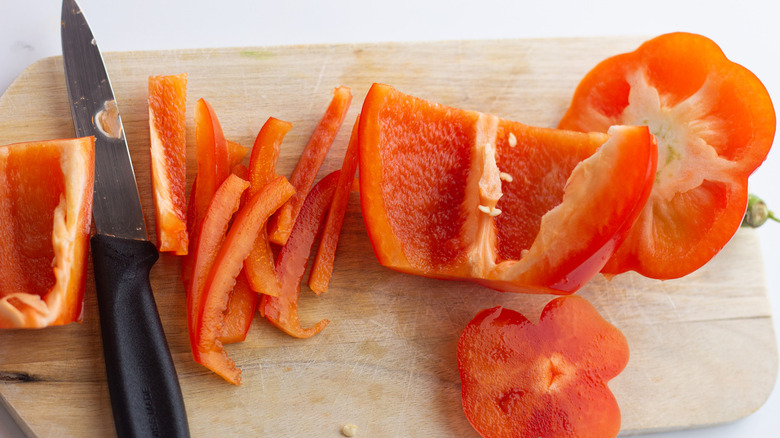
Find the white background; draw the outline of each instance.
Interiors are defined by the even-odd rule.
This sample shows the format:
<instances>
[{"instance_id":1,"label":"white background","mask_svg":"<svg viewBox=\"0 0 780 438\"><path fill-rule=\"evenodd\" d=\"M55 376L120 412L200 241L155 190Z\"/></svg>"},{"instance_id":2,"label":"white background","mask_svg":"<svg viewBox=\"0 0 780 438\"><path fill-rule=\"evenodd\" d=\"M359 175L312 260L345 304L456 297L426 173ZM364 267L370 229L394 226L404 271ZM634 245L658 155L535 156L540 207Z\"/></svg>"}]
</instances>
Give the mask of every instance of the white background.
<instances>
[{"instance_id":1,"label":"white background","mask_svg":"<svg viewBox=\"0 0 780 438\"><path fill-rule=\"evenodd\" d=\"M185 48L383 41L405 41L615 35L635 35L652 36L671 31L689 31L706 35L717 42L729 58L749 68L765 83L775 103L780 101L780 1L685 1L647 0L639 2L594 0L548 1L436 0L387 0L380 2L364 0L317 1L187 0L129 0L121 1L79 0L103 51L149 50ZM37 59L61 54L59 27L61 4L59 0L0 0L0 93L4 92L16 76ZM777 386L767 402L759 411L743 420L712 428L652 435L658 438L703 438L742 437L763 438L780 436L780 390ZM780 224L769 223L759 230L774 316L780 314ZM760 195L780 213L780 150L773 150L764 165L750 178L750 190ZM6 413L0 407L0 437L22 437Z\"/></svg>"}]
</instances>

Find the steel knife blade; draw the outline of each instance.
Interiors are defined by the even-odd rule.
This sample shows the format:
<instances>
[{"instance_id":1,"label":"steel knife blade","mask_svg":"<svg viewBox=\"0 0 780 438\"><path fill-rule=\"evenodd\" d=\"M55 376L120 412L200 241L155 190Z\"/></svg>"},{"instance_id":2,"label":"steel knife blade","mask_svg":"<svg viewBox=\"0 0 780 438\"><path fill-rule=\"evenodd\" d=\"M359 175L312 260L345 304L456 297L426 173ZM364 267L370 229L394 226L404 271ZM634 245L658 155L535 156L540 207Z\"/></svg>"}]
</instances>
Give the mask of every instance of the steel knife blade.
<instances>
[{"instance_id":1,"label":"steel knife blade","mask_svg":"<svg viewBox=\"0 0 780 438\"><path fill-rule=\"evenodd\" d=\"M95 136L95 177L93 212L96 232L90 240L107 378L116 432L119 437L189 437L189 429L181 389L151 288L149 273L158 256L157 248L149 241L132 163L118 107L100 51L82 11L74 0L63 0L61 24L63 63L76 136Z\"/></svg>"}]
</instances>

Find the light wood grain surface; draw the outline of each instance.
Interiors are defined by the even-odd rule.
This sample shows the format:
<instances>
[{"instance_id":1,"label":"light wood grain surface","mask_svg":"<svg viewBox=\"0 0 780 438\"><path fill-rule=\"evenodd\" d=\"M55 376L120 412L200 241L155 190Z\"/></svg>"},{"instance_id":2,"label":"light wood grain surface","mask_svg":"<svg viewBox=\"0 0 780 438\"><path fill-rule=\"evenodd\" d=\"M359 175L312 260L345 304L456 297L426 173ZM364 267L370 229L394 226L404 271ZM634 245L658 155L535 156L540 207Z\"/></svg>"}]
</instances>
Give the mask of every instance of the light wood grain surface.
<instances>
[{"instance_id":1,"label":"light wood grain surface","mask_svg":"<svg viewBox=\"0 0 780 438\"><path fill-rule=\"evenodd\" d=\"M378 265L367 239L356 197L353 193L329 291L317 298L304 287L300 310L304 326L328 317L332 322L322 333L306 341L290 338L260 319L255 322L245 343L228 346L228 352L244 371L242 387L231 386L192 361L186 331L184 291L179 279L179 260L164 254L152 271L153 289L181 381L193 436L339 436L343 424L354 423L361 437L476 437L461 411L455 348L461 329L482 308L501 305L521 311L534 320L550 297L504 294L470 284L426 279L393 272ZM194 167L194 125L191 121L194 101L202 96L214 106L228 138L248 146L267 117L272 116L295 123L283 146L278 170L288 176L311 131L325 109L335 86L348 85L356 98L320 175L340 167L351 124L371 83L386 82L405 92L449 105L489 112L537 126L556 126L580 77L602 58L637 47L641 39L601 38L304 46L113 53L104 54L127 133L149 229L154 230L150 186L146 97L147 75L189 73L188 173L191 185ZM610 281L597 277L580 292L627 336L632 353L628 368L611 384L623 412L623 434L695 427L736 420L758 409L771 391L777 371L778 357L757 233L743 229L709 265L684 279L661 282L626 273ZM111 436L114 432L104 373L94 288L89 281L84 323L35 331L0 332L0 394L31 435L43 437ZM0 143L74 136L60 58L39 61L24 72L0 99Z\"/></svg>"}]
</instances>

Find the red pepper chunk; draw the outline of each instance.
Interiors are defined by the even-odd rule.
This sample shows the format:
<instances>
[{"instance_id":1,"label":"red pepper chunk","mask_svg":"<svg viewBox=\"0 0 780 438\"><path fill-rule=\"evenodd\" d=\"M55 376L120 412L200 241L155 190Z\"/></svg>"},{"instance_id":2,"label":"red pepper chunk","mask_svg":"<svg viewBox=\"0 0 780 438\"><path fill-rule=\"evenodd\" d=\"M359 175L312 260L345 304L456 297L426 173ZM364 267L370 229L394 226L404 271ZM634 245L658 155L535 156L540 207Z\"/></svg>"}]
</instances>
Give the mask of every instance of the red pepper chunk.
<instances>
[{"instance_id":1,"label":"red pepper chunk","mask_svg":"<svg viewBox=\"0 0 780 438\"><path fill-rule=\"evenodd\" d=\"M250 158L249 178L250 186L247 195L251 197L252 195L276 176L276 166L282 141L292 127L292 123L284 121L271 117L264 124L257 135ZM275 296L279 296L279 285L275 275L274 258L268 237L267 229L263 227L257 237L255 243L249 255L244 262L245 273L250 286L256 292Z\"/></svg>"},{"instance_id":2,"label":"red pepper chunk","mask_svg":"<svg viewBox=\"0 0 780 438\"><path fill-rule=\"evenodd\" d=\"M200 305L196 341L195 360L215 372L229 382L237 385L241 385L241 372L225 352L221 339L225 318L225 312L228 307L230 294L243 267L243 262L251 250L256 236L271 214L287 201L294 192L293 188L284 177L278 177L263 188L239 211L219 250L205 285Z\"/></svg>"},{"instance_id":3,"label":"red pepper chunk","mask_svg":"<svg viewBox=\"0 0 780 438\"><path fill-rule=\"evenodd\" d=\"M261 312L270 322L291 336L299 338L308 338L318 333L330 322L325 318L312 327L304 329L300 324L298 315L298 303L301 282L305 272L308 259L315 239L320 230L331 202L341 172L337 170L323 178L320 182L315 185L305 200L286 245L281 249L276 262L276 272L281 288L279 297L264 295L261 301Z\"/></svg>"},{"instance_id":4,"label":"red pepper chunk","mask_svg":"<svg viewBox=\"0 0 780 438\"><path fill-rule=\"evenodd\" d=\"M313 291L319 295L327 290L332 273L336 250L348 204L350 191L354 182L355 173L357 169L359 144L358 139L358 130L360 117L358 116L355 122L344 158L339 179L328 214L310 275L308 284Z\"/></svg>"},{"instance_id":5,"label":"red pepper chunk","mask_svg":"<svg viewBox=\"0 0 780 438\"><path fill-rule=\"evenodd\" d=\"M352 94L348 87L340 86L335 89L333 99L319 123L312 134L290 178L290 182L296 188L296 193L287 204L281 208L279 212L273 216L269 224L269 237L270 241L283 246L287 240L304 201L316 178L318 172L343 122L352 99Z\"/></svg>"},{"instance_id":6,"label":"red pepper chunk","mask_svg":"<svg viewBox=\"0 0 780 438\"><path fill-rule=\"evenodd\" d=\"M484 437L512 437L523 438L556 437L603 438L618 436L621 419L619 405L606 384L626 367L629 355L627 340L619 330L601 317L589 302L577 295L555 298L544 308L539 323L535 325L517 312L499 307L483 310L466 326L458 342L457 353L462 386L462 402L465 415L476 431Z\"/></svg>"}]
</instances>

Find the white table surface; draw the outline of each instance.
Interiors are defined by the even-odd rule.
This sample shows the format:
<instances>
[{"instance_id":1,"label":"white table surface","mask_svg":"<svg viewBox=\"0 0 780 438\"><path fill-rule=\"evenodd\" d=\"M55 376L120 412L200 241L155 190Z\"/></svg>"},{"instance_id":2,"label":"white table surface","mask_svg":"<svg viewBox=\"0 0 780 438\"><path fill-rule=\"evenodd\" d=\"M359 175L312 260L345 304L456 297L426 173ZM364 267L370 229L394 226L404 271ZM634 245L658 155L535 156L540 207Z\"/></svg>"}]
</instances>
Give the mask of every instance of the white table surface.
<instances>
[{"instance_id":1,"label":"white table surface","mask_svg":"<svg viewBox=\"0 0 780 438\"><path fill-rule=\"evenodd\" d=\"M677 30L700 33L716 40L729 58L749 68L764 82L775 102L780 102L780 2L768 1L726 0L697 1L673 0L629 1L579 0L564 1L422 0L389 0L374 2L367 0L312 1L192 0L135 0L121 1L79 0L102 50L115 51L321 43L581 36L621 35L654 35ZM0 94L4 92L16 76L37 59L61 54L59 27L61 0L0 0ZM780 385L777 385L766 404L755 413L734 423L703 429L655 434L656 438L708 438L741 437L764 438L780 436ZM759 230L774 316L780 314L780 224L769 223ZM760 195L780 213L780 150L773 150L764 164L750 179L750 191ZM13 421L0 407L0 437L23 437Z\"/></svg>"}]
</instances>

